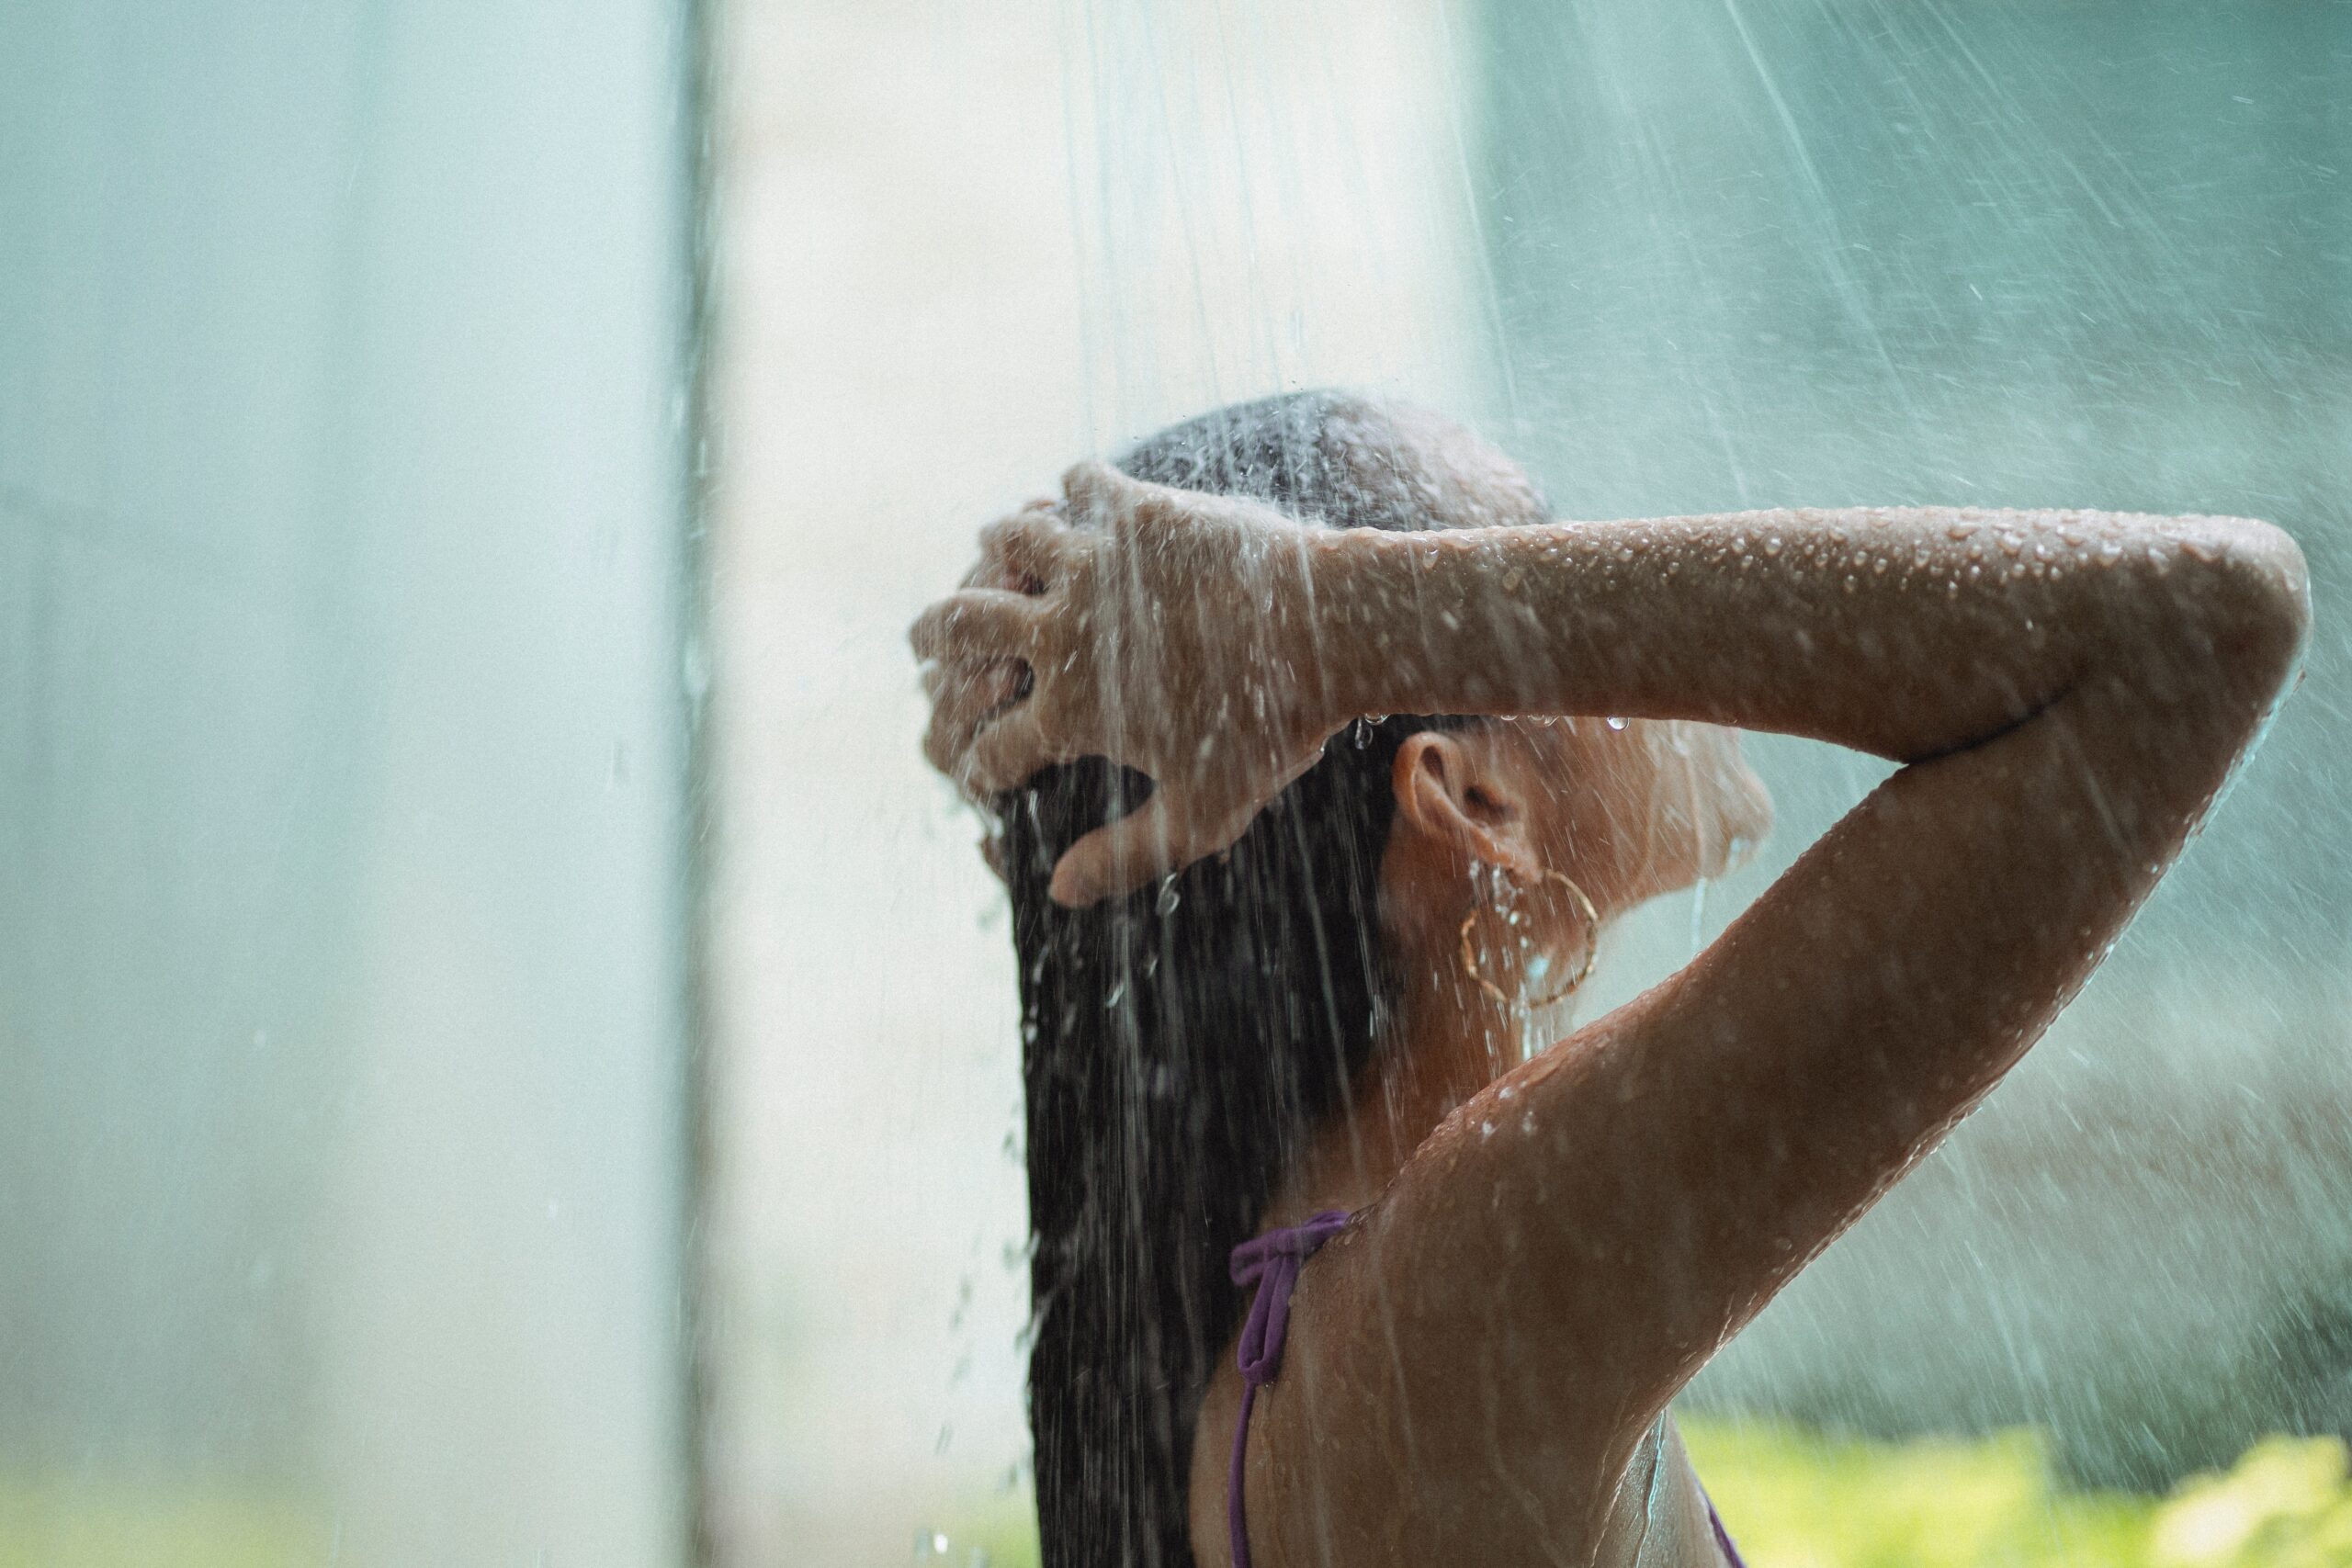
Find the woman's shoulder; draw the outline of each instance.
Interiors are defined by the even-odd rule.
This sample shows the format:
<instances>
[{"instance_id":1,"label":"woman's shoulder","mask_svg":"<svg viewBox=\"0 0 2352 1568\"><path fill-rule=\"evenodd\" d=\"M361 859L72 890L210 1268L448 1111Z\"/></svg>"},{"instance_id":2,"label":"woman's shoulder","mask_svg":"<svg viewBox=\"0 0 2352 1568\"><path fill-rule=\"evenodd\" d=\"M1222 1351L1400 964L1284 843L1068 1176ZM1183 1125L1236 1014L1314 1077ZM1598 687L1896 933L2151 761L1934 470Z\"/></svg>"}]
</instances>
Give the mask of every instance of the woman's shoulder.
<instances>
[{"instance_id":1,"label":"woman's shoulder","mask_svg":"<svg viewBox=\"0 0 2352 1568\"><path fill-rule=\"evenodd\" d=\"M1504 1563L1589 1561L1597 1568L1720 1568L1712 1510L1669 1418L1660 1416L1631 1443L1595 1456L1574 1443L1508 1448L1497 1395L1517 1379L1491 1379L1458 1400L1411 1402L1397 1366L1410 1348L1340 1332L1336 1320L1356 1291L1343 1253L1303 1275L1283 1375L1255 1400L1242 1471L1252 1568L1309 1568L1338 1560L1385 1568L1446 1561ZM1197 1568L1236 1568L1228 1541L1227 1487L1244 1383L1230 1353L1221 1360L1200 1401L1190 1488L1191 1532ZM1548 1390L1523 1386L1519 1397L1560 1410ZM1307 1288L1322 1273L1328 1288Z\"/></svg>"},{"instance_id":2,"label":"woman's shoulder","mask_svg":"<svg viewBox=\"0 0 2352 1568\"><path fill-rule=\"evenodd\" d=\"M1443 1561L1544 1561L1563 1543L1600 1540L1614 1480L1600 1422L1578 1420L1574 1391L1521 1379L1509 1336L1487 1342L1470 1333L1445 1346L1425 1337L1405 1301L1416 1289L1411 1273L1396 1269L1385 1203L1373 1203L1304 1264L1290 1302L1277 1378L1257 1391L1238 1467L1254 1568L1300 1568L1332 1561L1400 1564ZM1199 1568L1234 1568L1227 1513L1246 1386L1234 1345L1227 1347L1200 1397L1189 1491L1193 1542ZM1520 1443L1529 1420L1546 1428L1543 1443Z\"/></svg>"}]
</instances>

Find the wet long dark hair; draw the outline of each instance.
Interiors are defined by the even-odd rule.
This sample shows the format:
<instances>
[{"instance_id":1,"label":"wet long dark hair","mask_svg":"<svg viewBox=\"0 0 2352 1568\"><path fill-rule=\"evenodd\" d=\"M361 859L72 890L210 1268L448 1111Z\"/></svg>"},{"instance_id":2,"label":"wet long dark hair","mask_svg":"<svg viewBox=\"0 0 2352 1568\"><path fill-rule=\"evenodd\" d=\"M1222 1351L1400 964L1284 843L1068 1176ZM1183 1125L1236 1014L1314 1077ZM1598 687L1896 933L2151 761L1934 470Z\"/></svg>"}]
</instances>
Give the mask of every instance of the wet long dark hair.
<instances>
[{"instance_id":1,"label":"wet long dark hair","mask_svg":"<svg viewBox=\"0 0 2352 1568\"><path fill-rule=\"evenodd\" d=\"M1078 838L1146 798L1149 781L1098 759L1049 768L998 802L1021 975L1035 1317L1029 1393L1044 1568L1192 1568L1187 1493L1197 1409L1215 1358L1237 1332L1244 1301L1227 1273L1229 1249L1254 1235L1272 1191L1314 1127L1339 1108L1381 1043L1393 983L1378 944L1377 879L1394 814L1391 766L1405 738L1438 720L1399 716L1347 728L1231 849L1129 896L1079 911L1057 907L1046 893L1055 861ZM1304 393L1227 408L1159 433L1115 459L1133 477L1187 489L1251 496L1327 526L1410 529L1541 518L1543 502L1510 461L1437 416L1331 393Z\"/></svg>"}]
</instances>

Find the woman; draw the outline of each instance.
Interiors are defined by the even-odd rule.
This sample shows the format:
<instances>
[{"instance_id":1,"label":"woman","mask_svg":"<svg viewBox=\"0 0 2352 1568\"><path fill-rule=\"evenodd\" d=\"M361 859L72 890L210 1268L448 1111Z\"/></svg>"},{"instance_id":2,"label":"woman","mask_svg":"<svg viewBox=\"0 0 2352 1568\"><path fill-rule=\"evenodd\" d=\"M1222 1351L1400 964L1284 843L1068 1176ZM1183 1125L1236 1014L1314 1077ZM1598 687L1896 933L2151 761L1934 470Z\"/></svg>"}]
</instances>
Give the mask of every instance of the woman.
<instances>
[{"instance_id":1,"label":"woman","mask_svg":"<svg viewBox=\"0 0 2352 1568\"><path fill-rule=\"evenodd\" d=\"M1912 509L1557 523L1507 458L1434 416L1318 393L1231 409L1165 433L986 531L978 571L915 626L935 700L929 754L996 814L1022 967L1037 1328L1030 1383L1046 1564L1710 1564L1735 1559L1672 1433L1667 1404L1705 1360L2002 1077L2100 959L2258 733L2298 661L2309 615L2301 552L2276 528L2245 520ZM1686 968L1630 1004L1570 1033L1563 1011L1611 916L1724 867L1770 818L1732 727L1833 740L1903 764Z\"/></svg>"}]
</instances>

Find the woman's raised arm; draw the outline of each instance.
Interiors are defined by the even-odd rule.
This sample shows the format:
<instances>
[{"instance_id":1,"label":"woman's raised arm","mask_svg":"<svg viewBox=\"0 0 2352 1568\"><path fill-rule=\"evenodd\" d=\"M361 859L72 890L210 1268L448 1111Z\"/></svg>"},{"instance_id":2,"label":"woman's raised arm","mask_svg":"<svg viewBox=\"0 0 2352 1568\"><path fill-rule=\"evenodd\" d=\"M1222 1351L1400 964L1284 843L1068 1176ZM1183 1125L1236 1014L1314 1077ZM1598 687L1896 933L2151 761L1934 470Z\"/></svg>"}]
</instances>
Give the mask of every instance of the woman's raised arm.
<instances>
[{"instance_id":1,"label":"woman's raised arm","mask_svg":"<svg viewBox=\"0 0 2352 1568\"><path fill-rule=\"evenodd\" d=\"M1029 660L1035 694L993 719L943 703L940 736L978 787L1009 787L1043 762L1091 752L1140 766L1160 784L1148 809L1080 842L1057 872L1056 896L1080 902L1220 847L1350 717L1377 713L1564 714L1704 720L1826 739L1905 762L1682 973L1487 1089L1430 1138L1372 1214L1301 1285L1286 1395L1261 1418L1357 1431L1363 1440L1319 1450L1317 1519L1351 1518L1442 1561L1460 1521L1548 1491L1562 1463L1612 1468L1689 1374L1995 1083L2087 975L2215 795L2295 668L2309 620L2301 555L2282 532L2246 520L1930 509L1810 511L1402 534L1295 528L1265 508L1159 490L1091 468L1073 473L1069 515L1030 512L992 533L991 554L1043 593L958 594L918 623L918 650L953 661Z\"/></svg>"},{"instance_id":2,"label":"woman's raised arm","mask_svg":"<svg viewBox=\"0 0 2352 1568\"><path fill-rule=\"evenodd\" d=\"M2300 551L2279 530L2245 519L1939 509L1841 509L1400 533L1300 526L1261 502L1169 490L1091 463L1070 471L1064 508L1032 507L985 532L983 575L1039 590L970 588L944 599L915 624L916 650L949 669L1001 671L1016 659L1035 670L1035 694L1005 711L1001 682L942 691L932 738L933 756L978 791L1008 789L1047 762L1100 754L1147 772L1160 786L1146 808L1075 846L1056 877L1057 897L1087 903L1223 847L1352 717L1383 713L1566 714L1699 719L1817 738L1906 762L1965 750L2097 682L2160 727L2193 707L2266 705L2301 640L2307 614Z\"/></svg>"},{"instance_id":3,"label":"woman's raised arm","mask_svg":"<svg viewBox=\"0 0 2352 1568\"><path fill-rule=\"evenodd\" d=\"M2291 540L2270 525L2232 518L1918 508L1809 510L1406 534L1323 531L1303 536L1338 705L1369 711L1607 714L1705 720L1825 739L1906 763L1951 753L1994 736L2091 683L2159 724L2214 704L2258 713L2275 694L2306 622L2301 556Z\"/></svg>"},{"instance_id":4,"label":"woman's raised arm","mask_svg":"<svg viewBox=\"0 0 2352 1568\"><path fill-rule=\"evenodd\" d=\"M1564 1461L1611 1475L1657 1413L1706 1359L1997 1081L2086 976L2181 845L2278 699L2301 649L2309 614L2301 553L2281 532L2244 520L1924 510L1786 513L1314 542L1329 637L1355 653L1347 701L1476 712L1549 711L1704 719L1823 738L1907 763L1828 833L1691 965L1464 1105L1407 1164L1358 1240L1298 1302L1303 1377L1345 1406L1313 1417L1365 1422L1363 1472L1322 1477L1344 1497L1399 1487L1390 1455L1472 1453L1423 1495L1505 1508Z\"/></svg>"}]
</instances>

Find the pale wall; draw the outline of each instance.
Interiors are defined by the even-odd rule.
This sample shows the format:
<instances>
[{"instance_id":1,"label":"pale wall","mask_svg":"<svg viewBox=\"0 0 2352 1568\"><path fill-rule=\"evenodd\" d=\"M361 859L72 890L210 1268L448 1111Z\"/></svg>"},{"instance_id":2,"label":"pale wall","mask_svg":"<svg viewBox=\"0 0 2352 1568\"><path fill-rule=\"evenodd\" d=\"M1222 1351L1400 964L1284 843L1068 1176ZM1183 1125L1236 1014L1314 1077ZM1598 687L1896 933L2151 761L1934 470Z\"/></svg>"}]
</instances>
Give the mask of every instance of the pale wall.
<instances>
[{"instance_id":1,"label":"pale wall","mask_svg":"<svg viewBox=\"0 0 2352 1568\"><path fill-rule=\"evenodd\" d=\"M1344 381L1460 408L1480 401L1488 351L1454 88L1460 62L1441 0L1134 6L1033 0L967 6L740 0L727 7L718 148L722 266L716 573L719 818L714 1247L718 1290L713 1478L729 1562L902 1563L914 1531L987 1498L1024 1450L1015 1339L1026 1313L1022 1181L1007 1139L1019 1124L1015 1002L1001 897L971 848L978 829L917 753L923 710L902 628L964 569L977 525L1053 482L1067 463L1211 404L1301 385Z\"/></svg>"}]
</instances>

